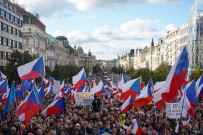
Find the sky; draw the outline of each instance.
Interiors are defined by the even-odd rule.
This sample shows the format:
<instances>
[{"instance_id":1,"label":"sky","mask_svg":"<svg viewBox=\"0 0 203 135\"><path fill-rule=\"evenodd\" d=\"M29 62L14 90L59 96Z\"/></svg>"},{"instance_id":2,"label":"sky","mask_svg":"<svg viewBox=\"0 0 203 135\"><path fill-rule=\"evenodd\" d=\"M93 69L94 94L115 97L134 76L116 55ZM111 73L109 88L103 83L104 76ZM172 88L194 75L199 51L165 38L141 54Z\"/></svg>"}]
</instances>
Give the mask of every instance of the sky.
<instances>
[{"instance_id":1,"label":"sky","mask_svg":"<svg viewBox=\"0 0 203 135\"><path fill-rule=\"evenodd\" d=\"M154 39L154 43L158 44L158 39L164 37L167 31L170 31L179 28L183 25L188 23L189 16L189 12L194 0L18 0L16 2L32 13L38 13L40 19L46 26L46 32L55 37L61 35L62 35L67 37L71 46L74 47L74 45L82 47L85 53L89 51L96 56L96 59L109 60L113 59L130 52L131 49L143 48L146 46L150 46L152 38Z\"/></svg>"}]
</instances>

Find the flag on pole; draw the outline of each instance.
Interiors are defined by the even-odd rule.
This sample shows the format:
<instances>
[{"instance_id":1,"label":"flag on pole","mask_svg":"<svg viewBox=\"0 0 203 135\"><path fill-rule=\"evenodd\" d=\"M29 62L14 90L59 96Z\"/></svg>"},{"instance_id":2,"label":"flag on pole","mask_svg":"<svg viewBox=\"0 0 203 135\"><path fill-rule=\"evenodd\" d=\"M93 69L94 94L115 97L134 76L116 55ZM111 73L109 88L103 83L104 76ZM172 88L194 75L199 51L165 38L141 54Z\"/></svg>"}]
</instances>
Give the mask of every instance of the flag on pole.
<instances>
[{"instance_id":1,"label":"flag on pole","mask_svg":"<svg viewBox=\"0 0 203 135\"><path fill-rule=\"evenodd\" d=\"M16 101L15 91L14 82L13 83L12 81L11 86L9 93L8 98L5 109L3 113L3 120L5 121L7 118L8 112L9 114L10 107L12 103L12 102Z\"/></svg>"},{"instance_id":2,"label":"flag on pole","mask_svg":"<svg viewBox=\"0 0 203 135\"><path fill-rule=\"evenodd\" d=\"M41 58L36 59L33 61L18 67L17 69L19 76L22 79L20 80L25 80L32 79L40 77L45 76L45 70L44 57L39 57Z\"/></svg>"}]
</instances>

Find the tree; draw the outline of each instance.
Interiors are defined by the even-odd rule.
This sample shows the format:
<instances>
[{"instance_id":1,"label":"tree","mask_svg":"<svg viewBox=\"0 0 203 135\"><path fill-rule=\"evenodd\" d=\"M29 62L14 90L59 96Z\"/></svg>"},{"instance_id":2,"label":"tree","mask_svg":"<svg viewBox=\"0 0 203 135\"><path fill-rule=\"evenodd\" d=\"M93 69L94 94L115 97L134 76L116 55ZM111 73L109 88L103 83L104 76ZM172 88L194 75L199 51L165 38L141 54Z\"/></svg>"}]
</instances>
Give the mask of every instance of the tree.
<instances>
[{"instance_id":1,"label":"tree","mask_svg":"<svg viewBox=\"0 0 203 135\"><path fill-rule=\"evenodd\" d=\"M133 74L133 78L135 78L142 77L142 81L145 85L151 78L152 80L153 74L153 72L148 68L142 68L138 70L135 70Z\"/></svg>"},{"instance_id":2,"label":"tree","mask_svg":"<svg viewBox=\"0 0 203 135\"><path fill-rule=\"evenodd\" d=\"M195 80L193 79L197 80L200 76L201 78L201 76L203 73L201 70L201 67L199 66L197 66L195 70L192 72L190 76L190 80Z\"/></svg>"},{"instance_id":3,"label":"tree","mask_svg":"<svg viewBox=\"0 0 203 135\"><path fill-rule=\"evenodd\" d=\"M114 66L111 70L112 72L116 74L117 72L118 74L118 68Z\"/></svg>"},{"instance_id":4,"label":"tree","mask_svg":"<svg viewBox=\"0 0 203 135\"><path fill-rule=\"evenodd\" d=\"M165 62L161 63L153 72L153 80L154 82L159 81L165 81L170 71L171 67L170 65L169 65Z\"/></svg>"},{"instance_id":5,"label":"tree","mask_svg":"<svg viewBox=\"0 0 203 135\"><path fill-rule=\"evenodd\" d=\"M20 81L17 70L17 66L18 67L24 64L34 60L35 58L32 56L28 54L30 53L26 52L22 53L17 50L14 50L12 54L11 52L10 58L9 56L8 62L6 66L5 73L8 77L8 79L16 81L16 83L19 83Z\"/></svg>"},{"instance_id":6,"label":"tree","mask_svg":"<svg viewBox=\"0 0 203 135\"><path fill-rule=\"evenodd\" d=\"M93 74L101 73L101 69L99 65L97 63L94 67L93 65Z\"/></svg>"}]
</instances>

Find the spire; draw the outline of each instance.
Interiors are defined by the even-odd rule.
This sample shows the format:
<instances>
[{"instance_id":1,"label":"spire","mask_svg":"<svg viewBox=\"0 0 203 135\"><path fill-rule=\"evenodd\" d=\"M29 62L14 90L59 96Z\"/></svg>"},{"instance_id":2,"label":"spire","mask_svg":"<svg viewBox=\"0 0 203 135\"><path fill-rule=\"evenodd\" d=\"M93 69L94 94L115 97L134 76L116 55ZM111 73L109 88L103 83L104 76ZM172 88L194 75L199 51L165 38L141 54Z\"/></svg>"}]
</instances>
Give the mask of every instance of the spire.
<instances>
[{"instance_id":1,"label":"spire","mask_svg":"<svg viewBox=\"0 0 203 135\"><path fill-rule=\"evenodd\" d=\"M154 44L153 39L152 37L151 47L154 47Z\"/></svg>"}]
</instances>

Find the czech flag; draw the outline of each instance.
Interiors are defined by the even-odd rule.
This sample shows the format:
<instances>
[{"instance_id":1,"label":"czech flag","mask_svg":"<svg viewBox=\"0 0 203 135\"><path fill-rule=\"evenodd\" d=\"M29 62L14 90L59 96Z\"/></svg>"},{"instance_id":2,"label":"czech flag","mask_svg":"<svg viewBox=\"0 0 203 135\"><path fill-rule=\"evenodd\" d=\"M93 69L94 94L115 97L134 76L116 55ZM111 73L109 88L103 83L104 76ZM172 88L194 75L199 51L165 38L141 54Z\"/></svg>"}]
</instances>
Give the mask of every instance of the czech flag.
<instances>
[{"instance_id":1,"label":"czech flag","mask_svg":"<svg viewBox=\"0 0 203 135\"><path fill-rule=\"evenodd\" d=\"M135 119L133 128L132 133L136 135L141 135L142 133L142 129L139 124L136 120L135 118L134 121Z\"/></svg>"},{"instance_id":2,"label":"czech flag","mask_svg":"<svg viewBox=\"0 0 203 135\"><path fill-rule=\"evenodd\" d=\"M45 99L45 97L44 86L42 84L39 89L39 92L38 92L41 99Z\"/></svg>"},{"instance_id":3,"label":"czech flag","mask_svg":"<svg viewBox=\"0 0 203 135\"><path fill-rule=\"evenodd\" d=\"M154 86L154 93L155 93L163 87L165 83L165 81L160 81L162 82L156 82L156 84Z\"/></svg>"},{"instance_id":4,"label":"czech flag","mask_svg":"<svg viewBox=\"0 0 203 135\"><path fill-rule=\"evenodd\" d=\"M73 90L76 90L80 88L87 80L86 74L84 68L77 74L78 75L73 76L72 81L73 79Z\"/></svg>"},{"instance_id":5,"label":"czech flag","mask_svg":"<svg viewBox=\"0 0 203 135\"><path fill-rule=\"evenodd\" d=\"M136 78L136 79L131 80L125 83L123 89L123 91L121 95L120 100L125 100L130 96L132 96L132 99L135 100L136 95L140 93L140 78Z\"/></svg>"},{"instance_id":6,"label":"czech flag","mask_svg":"<svg viewBox=\"0 0 203 135\"><path fill-rule=\"evenodd\" d=\"M0 82L0 95L2 95L7 92L8 86L8 80L3 80L1 81Z\"/></svg>"},{"instance_id":7,"label":"czech flag","mask_svg":"<svg viewBox=\"0 0 203 135\"><path fill-rule=\"evenodd\" d=\"M152 98L153 88L153 84L152 80L150 80L145 88L143 89L141 93L137 98L134 103L134 107L138 107L145 106L152 102Z\"/></svg>"},{"instance_id":8,"label":"czech flag","mask_svg":"<svg viewBox=\"0 0 203 135\"><path fill-rule=\"evenodd\" d=\"M41 84L43 84L45 86L48 82L48 80L44 77L42 75L41 80Z\"/></svg>"},{"instance_id":9,"label":"czech flag","mask_svg":"<svg viewBox=\"0 0 203 135\"><path fill-rule=\"evenodd\" d=\"M53 87L51 83L50 83L48 87L44 89L46 90L44 90L45 92L45 96L49 93L53 93Z\"/></svg>"},{"instance_id":10,"label":"czech flag","mask_svg":"<svg viewBox=\"0 0 203 135\"><path fill-rule=\"evenodd\" d=\"M96 94L97 95L101 95L99 94L105 93L105 89L102 81L102 79L97 86L91 89L90 88L90 92L92 92Z\"/></svg>"},{"instance_id":11,"label":"czech flag","mask_svg":"<svg viewBox=\"0 0 203 135\"><path fill-rule=\"evenodd\" d=\"M199 98L203 98L203 76L202 76L197 80L196 84L197 96Z\"/></svg>"},{"instance_id":12,"label":"czech flag","mask_svg":"<svg viewBox=\"0 0 203 135\"><path fill-rule=\"evenodd\" d=\"M4 80L8 77L5 75L4 75L0 70L0 81Z\"/></svg>"},{"instance_id":13,"label":"czech flag","mask_svg":"<svg viewBox=\"0 0 203 135\"><path fill-rule=\"evenodd\" d=\"M61 91L63 94L65 91L65 81L64 79L60 86L60 90L58 91Z\"/></svg>"},{"instance_id":14,"label":"czech flag","mask_svg":"<svg viewBox=\"0 0 203 135\"><path fill-rule=\"evenodd\" d=\"M193 81L189 83L186 85L186 90L184 92L182 97L181 98L180 103L179 101L179 106L187 111L191 116L192 117L196 116L195 115L195 108L192 106L195 105L197 102L196 92L194 88L195 88L195 81Z\"/></svg>"},{"instance_id":15,"label":"czech flag","mask_svg":"<svg viewBox=\"0 0 203 135\"><path fill-rule=\"evenodd\" d=\"M112 81L110 81L110 86L115 92L117 89L117 88L116 84Z\"/></svg>"},{"instance_id":16,"label":"czech flag","mask_svg":"<svg viewBox=\"0 0 203 135\"><path fill-rule=\"evenodd\" d=\"M48 82L52 84L53 85L54 85L55 79L53 77L49 76L49 78Z\"/></svg>"},{"instance_id":17,"label":"czech flag","mask_svg":"<svg viewBox=\"0 0 203 135\"><path fill-rule=\"evenodd\" d=\"M185 46L177 59L170 72L169 75L168 75L164 85L161 89L154 94L154 99L153 99L158 110L164 107L166 102L172 102L176 95L178 91L185 82L185 79L188 71L189 61L188 56L188 52L186 48Z\"/></svg>"},{"instance_id":18,"label":"czech flag","mask_svg":"<svg viewBox=\"0 0 203 135\"><path fill-rule=\"evenodd\" d=\"M16 97L15 92L14 82L12 82L10 90L8 96L8 98L5 109L3 113L3 120L5 121L7 118L8 112L9 114L10 107L12 103L12 102L16 101Z\"/></svg>"},{"instance_id":19,"label":"czech flag","mask_svg":"<svg viewBox=\"0 0 203 135\"><path fill-rule=\"evenodd\" d=\"M23 80L22 83L21 90L23 90L24 91L33 89L35 84L34 79L29 79L31 80Z\"/></svg>"},{"instance_id":20,"label":"czech flag","mask_svg":"<svg viewBox=\"0 0 203 135\"><path fill-rule=\"evenodd\" d=\"M47 116L60 113L66 113L65 105L64 98L60 98L60 99L55 100L49 105L41 112L42 115Z\"/></svg>"},{"instance_id":21,"label":"czech flag","mask_svg":"<svg viewBox=\"0 0 203 135\"><path fill-rule=\"evenodd\" d=\"M20 66L17 68L19 76L21 80L25 80L32 79L40 77L45 76L45 70L44 57L39 57L41 58L35 59L35 60L24 65Z\"/></svg>"},{"instance_id":22,"label":"czech flag","mask_svg":"<svg viewBox=\"0 0 203 135\"><path fill-rule=\"evenodd\" d=\"M125 101L121 107L120 111L122 112L126 112L129 108L129 107L133 105L133 101L131 96L130 95L126 101Z\"/></svg>"},{"instance_id":23,"label":"czech flag","mask_svg":"<svg viewBox=\"0 0 203 135\"><path fill-rule=\"evenodd\" d=\"M121 79L121 80L118 85L118 93L122 93L125 82L126 84L126 80L123 73Z\"/></svg>"},{"instance_id":24,"label":"czech flag","mask_svg":"<svg viewBox=\"0 0 203 135\"><path fill-rule=\"evenodd\" d=\"M29 94L24 101L22 101L17 110L18 116L19 114L19 119L20 121L24 121L27 127L29 125L29 121L32 117L38 113L41 108L43 108L42 100L40 99L39 94L35 86Z\"/></svg>"}]
</instances>

